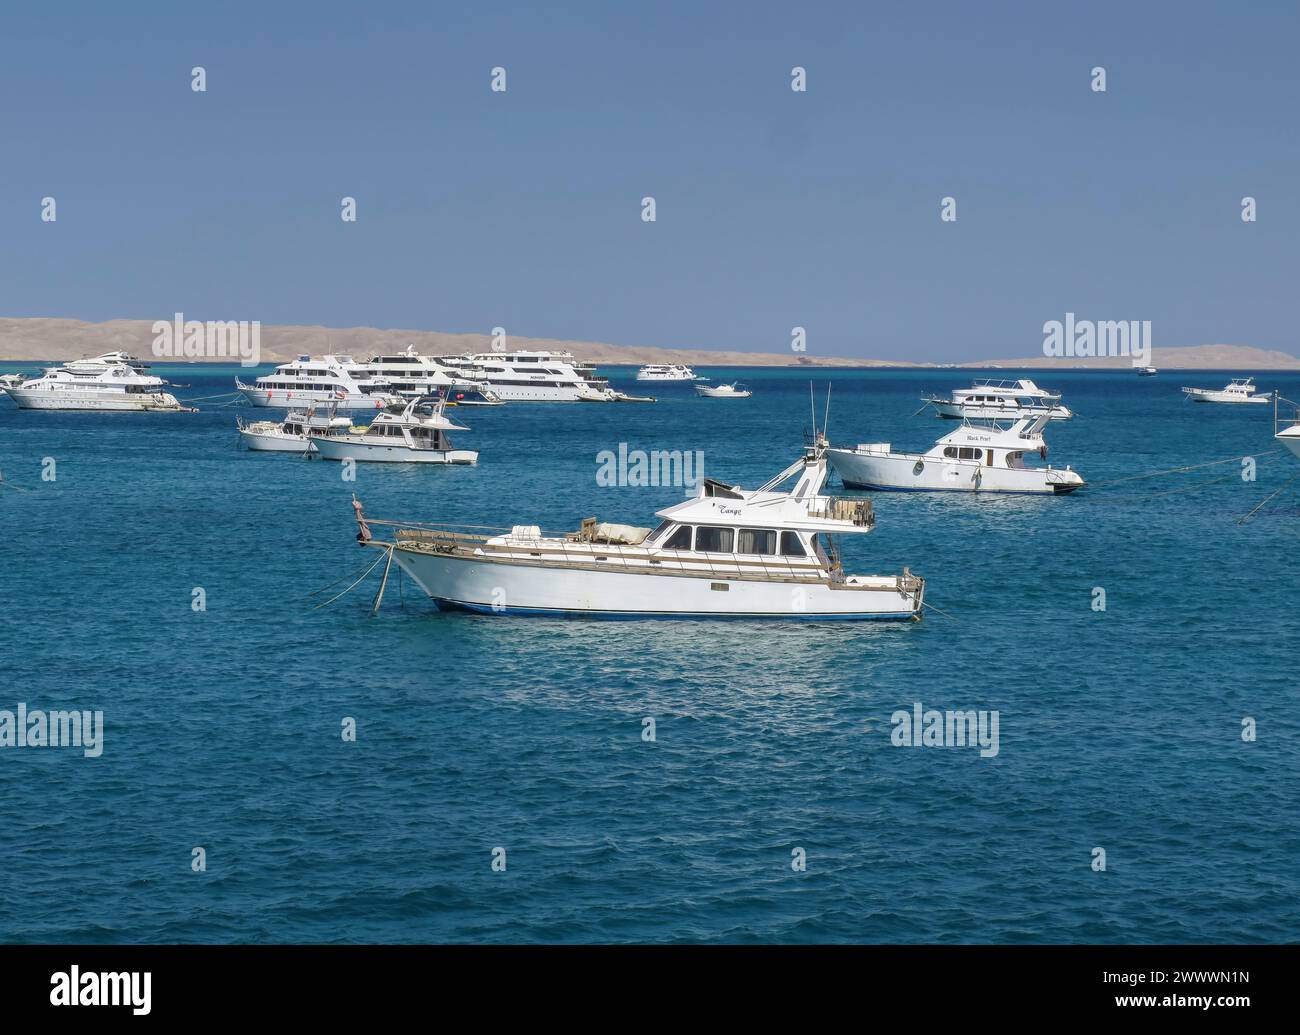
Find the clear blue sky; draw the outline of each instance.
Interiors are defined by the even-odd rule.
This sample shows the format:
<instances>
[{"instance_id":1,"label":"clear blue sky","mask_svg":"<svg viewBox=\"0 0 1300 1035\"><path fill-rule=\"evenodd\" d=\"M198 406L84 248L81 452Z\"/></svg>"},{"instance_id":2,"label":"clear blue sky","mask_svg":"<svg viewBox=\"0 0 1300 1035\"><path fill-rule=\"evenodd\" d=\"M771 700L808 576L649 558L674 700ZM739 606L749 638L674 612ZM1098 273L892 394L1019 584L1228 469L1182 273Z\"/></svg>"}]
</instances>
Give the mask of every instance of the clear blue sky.
<instances>
[{"instance_id":1,"label":"clear blue sky","mask_svg":"<svg viewBox=\"0 0 1300 1035\"><path fill-rule=\"evenodd\" d=\"M181 309L189 318L480 331L651 345L786 351L792 325L806 326L810 353L953 361L1039 353L1045 319L1152 319L1156 346L1224 342L1300 352L1296 315L1300 172L1300 16L1297 3L485 4L85 3L7 6L0 29L0 315L159 319ZM489 92L490 68L507 68L508 93ZM1242 196L1258 198L1258 223L1240 221ZM808 68L807 93L789 90L792 66ZM342 196L358 198L357 223L339 220ZM40 199L57 198L58 223L40 222ZM957 223L939 221L942 196L957 198ZM1089 71L1105 65L1108 92L1091 92ZM207 68L208 92L190 91L193 65ZM657 198L657 223L640 221L642 196Z\"/></svg>"}]
</instances>

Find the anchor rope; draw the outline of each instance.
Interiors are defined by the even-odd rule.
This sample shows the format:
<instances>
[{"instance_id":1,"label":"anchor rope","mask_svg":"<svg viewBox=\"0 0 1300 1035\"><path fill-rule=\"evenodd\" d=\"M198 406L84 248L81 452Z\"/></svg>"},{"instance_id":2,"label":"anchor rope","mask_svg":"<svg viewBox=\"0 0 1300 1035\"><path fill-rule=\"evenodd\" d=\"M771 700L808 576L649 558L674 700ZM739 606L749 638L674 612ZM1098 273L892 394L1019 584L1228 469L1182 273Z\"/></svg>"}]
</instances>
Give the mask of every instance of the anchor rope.
<instances>
[{"instance_id":1,"label":"anchor rope","mask_svg":"<svg viewBox=\"0 0 1300 1035\"><path fill-rule=\"evenodd\" d=\"M1244 516L1237 521L1238 526L1243 525L1254 517L1256 513L1264 507L1269 502L1297 479L1300 475L1293 475L1276 490Z\"/></svg>"},{"instance_id":2,"label":"anchor rope","mask_svg":"<svg viewBox=\"0 0 1300 1035\"><path fill-rule=\"evenodd\" d=\"M378 556L352 584L342 591L324 602L313 607L311 610L316 610L326 606L345 595L363 581L368 574L388 555L389 550L385 549L380 551ZM341 579L330 585L336 585Z\"/></svg>"},{"instance_id":3,"label":"anchor rope","mask_svg":"<svg viewBox=\"0 0 1300 1035\"><path fill-rule=\"evenodd\" d=\"M1235 462L1239 462L1243 459L1253 456L1259 457L1272 455L1282 451L1275 449L1266 452L1255 454L1249 454L1195 465L1191 465L1130 476L1103 482L1092 483L1089 487L1095 488L1170 474L1183 473L1214 466Z\"/></svg>"}]
</instances>

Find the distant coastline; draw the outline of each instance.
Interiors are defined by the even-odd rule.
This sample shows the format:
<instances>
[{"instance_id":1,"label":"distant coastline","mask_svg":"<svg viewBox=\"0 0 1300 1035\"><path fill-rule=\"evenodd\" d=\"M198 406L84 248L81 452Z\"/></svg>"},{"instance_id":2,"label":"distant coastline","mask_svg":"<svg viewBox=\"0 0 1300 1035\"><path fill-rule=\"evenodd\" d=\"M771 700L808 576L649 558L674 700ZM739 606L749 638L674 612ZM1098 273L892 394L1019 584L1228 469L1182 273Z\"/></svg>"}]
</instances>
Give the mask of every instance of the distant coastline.
<instances>
[{"instance_id":1,"label":"distant coastline","mask_svg":"<svg viewBox=\"0 0 1300 1035\"><path fill-rule=\"evenodd\" d=\"M583 360L615 367L672 362L714 367L907 368L1009 370L1097 370L1130 368L1131 361L1123 357L1064 361L1043 356L984 360L954 364L857 357L819 356L809 353L781 353L640 346L510 335L511 349L568 350ZM0 318L0 362L11 363L63 361L122 349L145 360L152 359L153 320L114 320L96 323L62 318ZM329 351L360 356L400 352L410 345L426 355L493 351L490 335L416 330L394 330L363 327L343 328L291 325L264 325L261 330L262 363L284 362L302 353L317 355ZM1300 358L1281 351L1238 345L1216 344L1155 348L1152 364L1166 370L1300 370ZM205 359L196 362L229 363L230 359Z\"/></svg>"}]
</instances>

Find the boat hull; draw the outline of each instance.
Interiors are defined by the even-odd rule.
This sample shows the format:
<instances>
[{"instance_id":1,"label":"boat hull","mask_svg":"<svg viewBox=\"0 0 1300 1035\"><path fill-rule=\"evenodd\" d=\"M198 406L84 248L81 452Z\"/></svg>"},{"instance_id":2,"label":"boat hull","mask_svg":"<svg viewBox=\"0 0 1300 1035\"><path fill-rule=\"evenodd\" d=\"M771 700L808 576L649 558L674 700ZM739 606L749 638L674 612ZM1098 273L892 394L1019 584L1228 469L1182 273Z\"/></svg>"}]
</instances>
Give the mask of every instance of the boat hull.
<instances>
[{"instance_id":1,"label":"boat hull","mask_svg":"<svg viewBox=\"0 0 1300 1035\"><path fill-rule=\"evenodd\" d=\"M1052 420L1068 420L1074 415L1067 407L1060 405L1046 407L1001 406L985 404L972 404L930 399L938 415L946 419L966 419L1012 421L1028 417L1037 416L1050 411Z\"/></svg>"},{"instance_id":2,"label":"boat hull","mask_svg":"<svg viewBox=\"0 0 1300 1035\"><path fill-rule=\"evenodd\" d=\"M832 449L827 454L829 462L847 488L890 491L938 491L1046 495L1063 495L1083 486L1083 481L1069 477L1072 472L1057 472L1044 469L1013 469L984 466L974 462L938 460L916 456L873 455Z\"/></svg>"},{"instance_id":3,"label":"boat hull","mask_svg":"<svg viewBox=\"0 0 1300 1035\"><path fill-rule=\"evenodd\" d=\"M396 396L377 397L359 394L341 398L329 392L317 392L301 390L263 389L242 386L239 391L252 406L263 408L290 409L301 409L313 407L331 407L338 412L362 412L382 409L385 405L396 401Z\"/></svg>"},{"instance_id":4,"label":"boat hull","mask_svg":"<svg viewBox=\"0 0 1300 1035\"><path fill-rule=\"evenodd\" d=\"M310 440L315 455L328 460L340 460L350 459L360 462L418 463L452 465L474 465L477 461L478 451L461 449L411 449L404 445L388 445L353 441L343 437L332 437L326 438L313 436Z\"/></svg>"},{"instance_id":5,"label":"boat hull","mask_svg":"<svg viewBox=\"0 0 1300 1035\"><path fill-rule=\"evenodd\" d=\"M19 408L28 409L80 411L161 412L180 412L186 410L171 393L156 393L146 396L135 396L131 393L96 393L69 391L55 391L15 388L4 388L5 392L11 397Z\"/></svg>"},{"instance_id":6,"label":"boat hull","mask_svg":"<svg viewBox=\"0 0 1300 1035\"><path fill-rule=\"evenodd\" d=\"M1300 459L1300 426L1294 426L1279 433L1275 436L1276 440L1283 444L1291 453Z\"/></svg>"},{"instance_id":7,"label":"boat hull","mask_svg":"<svg viewBox=\"0 0 1300 1035\"><path fill-rule=\"evenodd\" d=\"M528 564L394 548L393 558L442 609L457 609L495 615L552 616L615 619L653 619L915 620L920 617L924 589L904 593L891 578L870 579L870 588L834 588L826 583L749 580L702 573L698 576L566 568L550 564ZM863 585L862 577L851 577L849 583Z\"/></svg>"},{"instance_id":8,"label":"boat hull","mask_svg":"<svg viewBox=\"0 0 1300 1035\"><path fill-rule=\"evenodd\" d=\"M280 434L259 432L241 429L240 434L246 448L255 451L268 451L302 453L310 452L313 447L305 437L291 436Z\"/></svg>"}]
</instances>

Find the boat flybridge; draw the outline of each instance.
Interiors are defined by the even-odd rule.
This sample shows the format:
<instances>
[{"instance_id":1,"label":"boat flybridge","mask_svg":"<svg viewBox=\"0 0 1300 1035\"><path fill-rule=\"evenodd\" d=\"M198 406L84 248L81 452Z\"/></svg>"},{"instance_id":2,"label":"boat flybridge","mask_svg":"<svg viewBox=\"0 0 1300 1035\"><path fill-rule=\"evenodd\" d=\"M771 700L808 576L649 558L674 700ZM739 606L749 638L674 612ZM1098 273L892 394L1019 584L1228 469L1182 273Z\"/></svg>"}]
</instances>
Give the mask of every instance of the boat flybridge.
<instances>
[{"instance_id":1,"label":"boat flybridge","mask_svg":"<svg viewBox=\"0 0 1300 1035\"><path fill-rule=\"evenodd\" d=\"M328 460L469 465L477 463L478 451L454 448L446 434L449 430L466 431L470 430L453 422L444 415L446 401L444 397L430 396L397 403L377 414L369 425L338 433L308 429L307 435L315 455Z\"/></svg>"},{"instance_id":2,"label":"boat flybridge","mask_svg":"<svg viewBox=\"0 0 1300 1035\"><path fill-rule=\"evenodd\" d=\"M1193 401L1205 403L1267 404L1271 399L1274 393L1258 394L1253 377L1233 378L1223 389L1216 390L1191 387L1184 387L1181 391Z\"/></svg>"},{"instance_id":3,"label":"boat flybridge","mask_svg":"<svg viewBox=\"0 0 1300 1035\"><path fill-rule=\"evenodd\" d=\"M545 533L537 526L520 525L493 535L469 528L384 522L396 528L391 542L374 541L356 500L360 543L385 550L440 607L492 614L547 615L624 618L920 619L925 581L906 569L893 576L845 575L832 536L870 533L875 523L870 500L835 498L820 494L828 473L824 447L816 447L774 478L753 491L703 478L694 497L657 512L662 521L654 530L585 519L577 532ZM779 488L793 478L795 484L786 492Z\"/></svg>"},{"instance_id":4,"label":"boat flybridge","mask_svg":"<svg viewBox=\"0 0 1300 1035\"><path fill-rule=\"evenodd\" d=\"M368 367L358 363L350 356L328 354L318 358L302 354L292 361L278 365L272 373L258 377L253 385L246 385L236 377L236 388L252 405L260 407L295 408L321 404L332 404L339 411L377 410L400 400L392 394L387 382L374 378Z\"/></svg>"},{"instance_id":5,"label":"boat flybridge","mask_svg":"<svg viewBox=\"0 0 1300 1035\"><path fill-rule=\"evenodd\" d=\"M1014 494L1067 494L1085 485L1084 479L1070 468L1032 467L1023 463L1026 452L1037 452L1042 460L1047 458L1047 445L1041 433L1052 418L1045 413L1015 421L1008 427L967 423L941 438L924 454L892 451L890 443L869 443L850 448L828 448L830 462L847 488L893 491L959 491Z\"/></svg>"},{"instance_id":6,"label":"boat flybridge","mask_svg":"<svg viewBox=\"0 0 1300 1035\"><path fill-rule=\"evenodd\" d=\"M502 400L485 382L466 376L466 371L447 365L439 357L419 355L412 343L404 352L396 355L375 355L366 364L371 377L385 382L391 391L405 398L441 394L448 399L449 405L482 406L502 405Z\"/></svg>"},{"instance_id":7,"label":"boat flybridge","mask_svg":"<svg viewBox=\"0 0 1300 1035\"><path fill-rule=\"evenodd\" d=\"M637 381L669 382L686 381L693 381L697 379L697 375L689 365L681 364L648 364L640 367L636 376Z\"/></svg>"},{"instance_id":8,"label":"boat flybridge","mask_svg":"<svg viewBox=\"0 0 1300 1035\"><path fill-rule=\"evenodd\" d=\"M956 389L947 397L932 395L923 397L923 401L934 406L939 416L950 419L1014 419L1046 413L1053 419L1061 420L1072 418L1073 412L1061 403L1061 394L1042 389L1029 379L1007 380L975 379L971 388Z\"/></svg>"},{"instance_id":9,"label":"boat flybridge","mask_svg":"<svg viewBox=\"0 0 1300 1035\"><path fill-rule=\"evenodd\" d=\"M61 366L45 368L40 377L1 386L21 409L193 412L165 389L171 385L163 378L146 373L148 365L120 351L69 362Z\"/></svg>"},{"instance_id":10,"label":"boat flybridge","mask_svg":"<svg viewBox=\"0 0 1300 1035\"><path fill-rule=\"evenodd\" d=\"M593 366L579 362L572 353L566 351L519 350L511 352L493 352L469 354L459 357L441 357L443 363L462 370L467 378L485 383L503 401L583 401L606 402L618 401L606 378L598 376Z\"/></svg>"}]
</instances>

